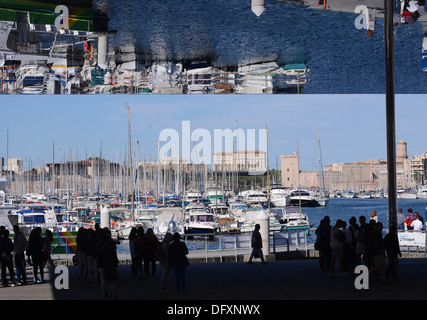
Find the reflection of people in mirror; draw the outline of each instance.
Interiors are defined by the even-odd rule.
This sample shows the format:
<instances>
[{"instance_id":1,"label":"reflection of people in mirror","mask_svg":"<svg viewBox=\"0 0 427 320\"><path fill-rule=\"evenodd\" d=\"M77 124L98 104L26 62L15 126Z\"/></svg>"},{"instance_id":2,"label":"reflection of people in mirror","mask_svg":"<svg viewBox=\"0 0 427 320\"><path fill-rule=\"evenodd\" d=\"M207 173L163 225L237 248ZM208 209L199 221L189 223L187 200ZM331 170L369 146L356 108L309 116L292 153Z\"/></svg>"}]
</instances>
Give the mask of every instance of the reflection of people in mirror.
<instances>
[{"instance_id":1,"label":"reflection of people in mirror","mask_svg":"<svg viewBox=\"0 0 427 320\"><path fill-rule=\"evenodd\" d=\"M326 9L327 1L328 0L319 0L318 3L319 5L323 5L323 9Z\"/></svg>"},{"instance_id":2,"label":"reflection of people in mirror","mask_svg":"<svg viewBox=\"0 0 427 320\"><path fill-rule=\"evenodd\" d=\"M91 41L87 41L84 43L84 47L85 55L86 59L91 60L92 60L93 54L93 45L89 42Z\"/></svg>"},{"instance_id":3,"label":"reflection of people in mirror","mask_svg":"<svg viewBox=\"0 0 427 320\"><path fill-rule=\"evenodd\" d=\"M402 19L401 18L401 23L408 24L409 22L414 23L418 19L420 15L418 9L419 1L415 0L401 0L402 11L401 15Z\"/></svg>"},{"instance_id":4,"label":"reflection of people in mirror","mask_svg":"<svg viewBox=\"0 0 427 320\"><path fill-rule=\"evenodd\" d=\"M375 28L375 27L376 10L374 7L373 12L371 15L371 10L368 9L369 14L369 18L368 25L367 35L371 37L373 36L373 32Z\"/></svg>"}]
</instances>

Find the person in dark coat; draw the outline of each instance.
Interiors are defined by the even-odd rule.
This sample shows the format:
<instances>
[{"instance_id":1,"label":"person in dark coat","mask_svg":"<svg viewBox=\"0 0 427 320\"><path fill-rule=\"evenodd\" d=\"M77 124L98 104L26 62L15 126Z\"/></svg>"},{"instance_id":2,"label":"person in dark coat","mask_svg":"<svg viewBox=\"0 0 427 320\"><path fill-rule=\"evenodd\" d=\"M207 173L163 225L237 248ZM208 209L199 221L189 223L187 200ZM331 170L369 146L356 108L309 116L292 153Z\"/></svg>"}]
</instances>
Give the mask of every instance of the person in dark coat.
<instances>
[{"instance_id":1,"label":"person in dark coat","mask_svg":"<svg viewBox=\"0 0 427 320\"><path fill-rule=\"evenodd\" d=\"M370 274L377 272L379 273L379 278L382 283L389 283L385 276L385 270L386 272L385 263L385 255L386 251L385 243L383 238L382 233L383 226L381 222L377 222L371 232L368 240L369 244L368 246L369 254L372 260L371 265Z\"/></svg>"},{"instance_id":2,"label":"person in dark coat","mask_svg":"<svg viewBox=\"0 0 427 320\"><path fill-rule=\"evenodd\" d=\"M31 231L29 238L29 242L28 247L26 253L28 257L29 263L33 266L33 270L34 276L33 281L36 285L36 283L44 282L43 258L43 239L41 236L41 228L37 227ZM40 279L38 279L38 270L40 270Z\"/></svg>"},{"instance_id":3,"label":"person in dark coat","mask_svg":"<svg viewBox=\"0 0 427 320\"><path fill-rule=\"evenodd\" d=\"M142 226L138 227L136 237L134 243L134 249L136 257L134 258L136 259L135 264L136 272L142 275L143 271L143 261L144 251L143 245L145 237L145 234L144 229Z\"/></svg>"},{"instance_id":4,"label":"person in dark coat","mask_svg":"<svg viewBox=\"0 0 427 320\"><path fill-rule=\"evenodd\" d=\"M77 254L79 261L78 269L79 271L79 280L82 284L87 282L88 267L87 258L88 242L87 231L84 227L79 227L76 239L77 249Z\"/></svg>"},{"instance_id":5,"label":"person in dark coat","mask_svg":"<svg viewBox=\"0 0 427 320\"><path fill-rule=\"evenodd\" d=\"M9 230L1 230L0 235L0 254L1 270L3 287L9 286L7 278L7 271L8 269L11 280L11 286L16 286L15 278L15 274L13 268L13 262L12 253L14 250L14 246L12 241L9 237Z\"/></svg>"},{"instance_id":6,"label":"person in dark coat","mask_svg":"<svg viewBox=\"0 0 427 320\"><path fill-rule=\"evenodd\" d=\"M171 266L170 262L170 258L169 249L170 243L173 239L173 235L169 232L167 232L162 242L161 243L161 253L162 253L160 261L159 261L161 265L162 269L161 279L160 284L160 292L162 293L166 293L167 291L167 281Z\"/></svg>"},{"instance_id":7,"label":"person in dark coat","mask_svg":"<svg viewBox=\"0 0 427 320\"><path fill-rule=\"evenodd\" d=\"M316 244L316 248L319 252L319 266L322 271L329 270L330 266L331 256L330 237L332 228L330 224L330 220L326 217L320 221L319 227L315 231L317 238Z\"/></svg>"},{"instance_id":8,"label":"person in dark coat","mask_svg":"<svg viewBox=\"0 0 427 320\"><path fill-rule=\"evenodd\" d=\"M262 237L259 231L260 229L260 225L256 223L255 228L255 229L252 234L251 244L252 246L252 250L248 263L252 265L252 259L257 256L261 258L262 264L267 264L267 262L265 262L264 257L262 250Z\"/></svg>"},{"instance_id":9,"label":"person in dark coat","mask_svg":"<svg viewBox=\"0 0 427 320\"><path fill-rule=\"evenodd\" d=\"M189 253L186 244L180 240L180 234L176 232L173 235L173 241L169 245L169 259L171 266L174 271L177 292L181 292L180 291L184 292L186 288L186 269L189 265L188 260L186 256Z\"/></svg>"},{"instance_id":10,"label":"person in dark coat","mask_svg":"<svg viewBox=\"0 0 427 320\"><path fill-rule=\"evenodd\" d=\"M108 230L104 230L103 244L100 249L96 258L100 273L101 281L101 293L103 299L117 299L117 280L119 279L118 268L118 259L117 254L116 247L114 243L111 238L111 232Z\"/></svg>"},{"instance_id":11,"label":"person in dark coat","mask_svg":"<svg viewBox=\"0 0 427 320\"><path fill-rule=\"evenodd\" d=\"M138 238L138 231L136 227L132 227L128 238L129 240L129 249L131 257L131 273L133 274L137 274L138 268L138 260L140 252L139 253L136 249L135 244Z\"/></svg>"},{"instance_id":12,"label":"person in dark coat","mask_svg":"<svg viewBox=\"0 0 427 320\"><path fill-rule=\"evenodd\" d=\"M157 247L160 243L157 237L151 228L148 228L143 241L143 250L144 268L144 272L146 276L149 276L150 263L151 265L152 275L153 277L156 273L156 259L155 254Z\"/></svg>"},{"instance_id":13,"label":"person in dark coat","mask_svg":"<svg viewBox=\"0 0 427 320\"><path fill-rule=\"evenodd\" d=\"M389 232L384 238L386 253L388 261L388 265L386 271L386 279L392 278L395 282L400 280L398 273L398 260L400 256L401 258L401 254L397 232L397 228L394 224L390 228Z\"/></svg>"},{"instance_id":14,"label":"person in dark coat","mask_svg":"<svg viewBox=\"0 0 427 320\"><path fill-rule=\"evenodd\" d=\"M18 225L13 225L14 235L14 259L16 271L16 279L18 284L26 284L27 282L26 268L25 257L25 252L28 247L28 241L25 236L20 230Z\"/></svg>"}]
</instances>

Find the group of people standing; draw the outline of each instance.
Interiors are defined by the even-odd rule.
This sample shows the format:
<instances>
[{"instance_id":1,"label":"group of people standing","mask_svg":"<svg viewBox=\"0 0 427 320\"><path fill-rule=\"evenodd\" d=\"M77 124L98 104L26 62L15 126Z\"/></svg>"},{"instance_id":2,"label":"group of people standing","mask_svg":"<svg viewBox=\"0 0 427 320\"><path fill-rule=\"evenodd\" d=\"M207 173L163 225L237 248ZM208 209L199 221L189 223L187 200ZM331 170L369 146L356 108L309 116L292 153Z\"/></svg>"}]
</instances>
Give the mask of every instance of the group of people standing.
<instances>
[{"instance_id":1,"label":"group of people standing","mask_svg":"<svg viewBox=\"0 0 427 320\"><path fill-rule=\"evenodd\" d=\"M162 241L159 240L150 227L145 233L143 227L137 228L132 228L129 237L129 246L132 260L131 269L132 274L143 273L147 276L150 276L150 265L151 267L151 276L156 275L156 262L158 261L162 268L160 283L160 293L167 293L167 282L170 269L174 271L177 292L184 292L186 288L186 281L185 277L186 269L189 264L187 256L188 252L188 248L184 242L180 240L180 233L171 234L170 232L166 233Z\"/></svg>"},{"instance_id":2,"label":"group of people standing","mask_svg":"<svg viewBox=\"0 0 427 320\"><path fill-rule=\"evenodd\" d=\"M78 277L80 283L100 283L101 287L101 299L118 299L117 288L117 280L119 279L118 266L119 262L117 254L117 242L111 236L111 231L107 228L100 228L98 224L95 224L95 229L87 229L82 227L78 229L76 240L77 248L76 258L78 265Z\"/></svg>"},{"instance_id":3,"label":"group of people standing","mask_svg":"<svg viewBox=\"0 0 427 320\"><path fill-rule=\"evenodd\" d=\"M426 4L425 0L394 0L394 4L393 9L394 13L393 20L394 25L413 23L419 19L420 15L420 6L424 7L424 12L427 12Z\"/></svg>"},{"instance_id":4,"label":"group of people standing","mask_svg":"<svg viewBox=\"0 0 427 320\"><path fill-rule=\"evenodd\" d=\"M14 234L13 241L10 236L10 232L4 226L0 227L0 257L2 280L3 287L29 284L27 280L26 266L27 262L33 267L33 284L44 283L44 268L48 265L53 273L54 265L51 256L51 252L53 237L52 232L47 229L42 237L42 229L39 227L32 229L28 239L21 231L18 225L13 225ZM7 274L7 273L9 273L9 280Z\"/></svg>"},{"instance_id":5,"label":"group of people standing","mask_svg":"<svg viewBox=\"0 0 427 320\"><path fill-rule=\"evenodd\" d=\"M319 226L316 230L317 240L314 248L319 251L319 262L321 270L327 271L330 276L335 275L335 264L338 263L339 276L345 275L359 265L363 264L368 267L370 274L377 274L379 280L383 283L388 283L392 280L397 281L400 279L398 273L398 259L401 255L397 233L397 225L391 226L388 234L383 237L383 224L379 222L376 214L371 214L368 223L365 216L359 216L359 225L355 217L350 217L348 228L346 222L340 219L336 221L335 225L331 226L329 217L325 216L321 221Z\"/></svg>"},{"instance_id":6,"label":"group of people standing","mask_svg":"<svg viewBox=\"0 0 427 320\"><path fill-rule=\"evenodd\" d=\"M415 212L410 208L409 207L407 216L404 215L401 208L398 210L397 219L397 226L398 230L410 230L419 231L423 230L424 221L422 217L418 212Z\"/></svg>"}]
</instances>

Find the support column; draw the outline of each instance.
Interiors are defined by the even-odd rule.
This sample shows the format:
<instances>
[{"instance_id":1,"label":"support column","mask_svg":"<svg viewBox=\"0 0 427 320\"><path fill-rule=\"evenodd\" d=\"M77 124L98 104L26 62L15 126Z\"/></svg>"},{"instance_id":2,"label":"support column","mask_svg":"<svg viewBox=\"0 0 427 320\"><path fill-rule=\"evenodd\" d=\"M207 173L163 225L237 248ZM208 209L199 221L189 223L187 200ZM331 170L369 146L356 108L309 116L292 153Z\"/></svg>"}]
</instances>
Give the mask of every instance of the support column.
<instances>
[{"instance_id":1,"label":"support column","mask_svg":"<svg viewBox=\"0 0 427 320\"><path fill-rule=\"evenodd\" d=\"M394 50L393 27L393 0L384 0L385 18L384 28L385 42L385 65L386 87L386 117L387 155L387 167L388 189L388 227L397 222L397 192L396 157L396 148L395 125L395 102L394 79Z\"/></svg>"},{"instance_id":2,"label":"support column","mask_svg":"<svg viewBox=\"0 0 427 320\"><path fill-rule=\"evenodd\" d=\"M108 37L105 35L103 35L98 37L98 65L100 66L104 66L107 64L108 44Z\"/></svg>"},{"instance_id":3,"label":"support column","mask_svg":"<svg viewBox=\"0 0 427 320\"><path fill-rule=\"evenodd\" d=\"M262 239L262 251L264 256L268 255L270 250L269 231L269 218L268 214L264 211L261 211L255 218L255 223L260 225L260 232Z\"/></svg>"},{"instance_id":4,"label":"support column","mask_svg":"<svg viewBox=\"0 0 427 320\"><path fill-rule=\"evenodd\" d=\"M110 211L108 206L106 204L102 209L100 213L100 228L106 228L110 229L111 228L110 223Z\"/></svg>"}]
</instances>

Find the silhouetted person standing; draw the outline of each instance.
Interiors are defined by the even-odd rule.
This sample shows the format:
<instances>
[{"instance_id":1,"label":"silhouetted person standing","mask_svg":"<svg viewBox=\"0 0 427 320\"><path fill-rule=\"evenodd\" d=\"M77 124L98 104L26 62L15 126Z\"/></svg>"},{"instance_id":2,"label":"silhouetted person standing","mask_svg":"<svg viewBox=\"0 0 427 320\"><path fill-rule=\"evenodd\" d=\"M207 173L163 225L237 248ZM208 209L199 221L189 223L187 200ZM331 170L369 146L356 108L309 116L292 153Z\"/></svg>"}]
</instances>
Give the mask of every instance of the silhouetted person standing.
<instances>
[{"instance_id":1,"label":"silhouetted person standing","mask_svg":"<svg viewBox=\"0 0 427 320\"><path fill-rule=\"evenodd\" d=\"M9 275L11 279L11 286L15 286L15 274L13 268L13 262L12 253L14 249L13 241L9 237L9 230L1 230L0 237L0 254L1 270L3 287L9 286L7 278L7 270L9 271Z\"/></svg>"},{"instance_id":2,"label":"silhouetted person standing","mask_svg":"<svg viewBox=\"0 0 427 320\"><path fill-rule=\"evenodd\" d=\"M143 241L144 267L144 271L146 276L149 276L150 263L151 265L151 275L155 277L156 271L156 262L155 253L156 249L159 244L158 238L156 236L153 231L153 229L149 228L146 233Z\"/></svg>"},{"instance_id":3,"label":"silhouetted person standing","mask_svg":"<svg viewBox=\"0 0 427 320\"><path fill-rule=\"evenodd\" d=\"M322 271L329 270L330 266L331 258L331 254L330 239L331 231L330 220L326 218L321 220L319 227L316 230L316 234L317 238L316 245L317 249L319 252L319 266Z\"/></svg>"},{"instance_id":4,"label":"silhouetted person standing","mask_svg":"<svg viewBox=\"0 0 427 320\"><path fill-rule=\"evenodd\" d=\"M167 291L167 281L171 266L170 259L169 249L170 243L173 239L173 235L169 232L167 232L162 242L161 243L161 249L162 255L160 260L161 268L162 266L162 271L160 285L160 292L162 293L166 293Z\"/></svg>"},{"instance_id":5,"label":"silhouetted person standing","mask_svg":"<svg viewBox=\"0 0 427 320\"><path fill-rule=\"evenodd\" d=\"M102 245L97 256L97 261L100 273L101 281L101 293L103 299L117 299L117 281L119 277L118 270L118 260L116 248L111 238L111 233L109 230L105 230Z\"/></svg>"},{"instance_id":6,"label":"silhouetted person standing","mask_svg":"<svg viewBox=\"0 0 427 320\"><path fill-rule=\"evenodd\" d=\"M255 229L252 234L251 244L253 249L252 250L248 263L252 265L252 259L258 257L262 260L262 264L267 264L267 262L265 262L262 250L262 239L261 235L259 231L260 229L260 225L256 223L255 228Z\"/></svg>"},{"instance_id":7,"label":"silhouetted person standing","mask_svg":"<svg viewBox=\"0 0 427 320\"><path fill-rule=\"evenodd\" d=\"M14 235L14 259L16 271L16 279L19 284L26 284L27 282L26 270L25 255L25 250L27 250L28 245L28 241L25 236L20 230L18 225L13 225Z\"/></svg>"},{"instance_id":8,"label":"silhouetted person standing","mask_svg":"<svg viewBox=\"0 0 427 320\"><path fill-rule=\"evenodd\" d=\"M29 243L27 251L27 254L30 266L32 263L34 276L33 281L36 285L36 283L44 282L43 258L43 239L41 236L41 228L37 227L31 231L29 238ZM40 280L37 276L38 274L38 270L40 270Z\"/></svg>"},{"instance_id":9,"label":"silhouetted person standing","mask_svg":"<svg viewBox=\"0 0 427 320\"><path fill-rule=\"evenodd\" d=\"M397 232L397 228L393 224L390 228L389 232L384 238L386 253L388 261L388 265L386 271L386 278L392 278L395 282L400 280L398 273L398 260L400 256L401 258L401 254Z\"/></svg>"},{"instance_id":10,"label":"silhouetted person standing","mask_svg":"<svg viewBox=\"0 0 427 320\"><path fill-rule=\"evenodd\" d=\"M385 276L386 267L385 264L385 251L386 249L384 240L382 236L382 232L383 226L381 222L375 223L375 225L370 235L369 240L369 245L368 249L372 258L372 263L370 273L371 274L375 272L379 272L379 276L382 283L388 283Z\"/></svg>"},{"instance_id":11,"label":"silhouetted person standing","mask_svg":"<svg viewBox=\"0 0 427 320\"><path fill-rule=\"evenodd\" d=\"M169 246L169 256L172 269L173 268L175 276L176 286L177 291L180 292L180 291L184 292L186 288L186 282L185 275L186 269L189 265L188 260L186 256L189 253L186 244L180 240L180 234L176 232L173 235L173 240Z\"/></svg>"}]
</instances>

